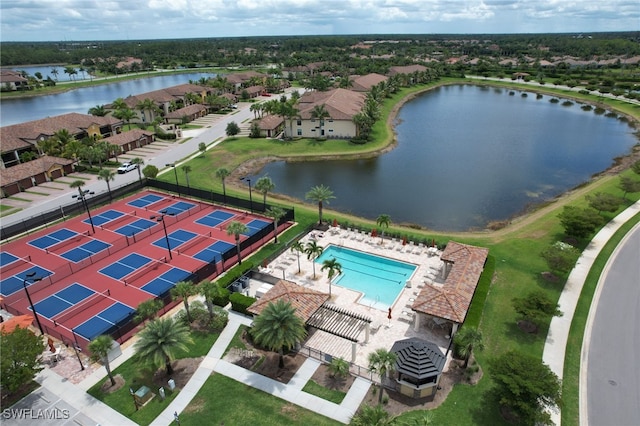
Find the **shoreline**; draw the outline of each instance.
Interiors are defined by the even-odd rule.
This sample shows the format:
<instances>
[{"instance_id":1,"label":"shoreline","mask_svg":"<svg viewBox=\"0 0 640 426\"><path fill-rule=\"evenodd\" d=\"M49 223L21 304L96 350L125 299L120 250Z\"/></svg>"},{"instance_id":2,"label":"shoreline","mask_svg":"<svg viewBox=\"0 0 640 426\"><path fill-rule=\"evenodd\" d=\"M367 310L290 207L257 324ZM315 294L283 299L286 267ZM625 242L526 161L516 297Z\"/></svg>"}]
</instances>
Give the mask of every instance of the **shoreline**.
<instances>
[{"instance_id":1,"label":"shoreline","mask_svg":"<svg viewBox=\"0 0 640 426\"><path fill-rule=\"evenodd\" d=\"M592 175L589 180L582 182L554 197L523 206L522 210L508 218L501 220L492 220L486 223L483 228L470 228L466 230L455 231L449 230L435 230L418 224L404 223L396 225L416 230L449 235L493 235L499 231L506 230L515 224L523 221L528 217L566 198L603 177L616 175L626 169L634 162L640 160L640 131L635 131L635 136L638 141L626 155L613 158L612 163L608 168ZM338 154L332 155L301 157L264 156L246 161L232 171L230 176L238 177L250 174L255 175L266 165L274 161L297 162L328 160L344 160L363 159L377 157L391 151L398 146L397 136L395 130L400 109L409 101L423 94L439 87L451 85L468 85L489 86L509 89L507 86L484 80L482 84L471 81L440 82L432 86L408 94L399 100L392 108L386 120L386 126L391 133L388 144L376 150L362 154L342 155ZM529 91L519 87L515 87L511 90L527 91L563 98L585 104L601 107L606 104L589 101L579 97L563 96L543 88L533 87ZM627 118L636 130L640 125L640 120L622 111L610 107L608 108ZM276 192L271 196L283 201L304 203L304 200L299 200L290 196ZM371 220L350 213L327 209L342 215L358 218L365 221ZM492 224L501 226L492 229Z\"/></svg>"}]
</instances>

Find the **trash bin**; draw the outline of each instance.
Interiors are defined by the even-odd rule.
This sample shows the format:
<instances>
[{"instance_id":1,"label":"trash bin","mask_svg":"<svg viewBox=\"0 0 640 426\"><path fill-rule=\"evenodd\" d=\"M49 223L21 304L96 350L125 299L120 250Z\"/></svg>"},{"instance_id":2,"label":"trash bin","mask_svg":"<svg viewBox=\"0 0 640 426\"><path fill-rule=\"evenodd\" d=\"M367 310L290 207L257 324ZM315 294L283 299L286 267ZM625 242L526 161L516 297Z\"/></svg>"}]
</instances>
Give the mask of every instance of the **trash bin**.
<instances>
[{"instance_id":1,"label":"trash bin","mask_svg":"<svg viewBox=\"0 0 640 426\"><path fill-rule=\"evenodd\" d=\"M168 384L168 386L170 390L174 390L176 385L175 386L175 381L173 379L169 379Z\"/></svg>"}]
</instances>

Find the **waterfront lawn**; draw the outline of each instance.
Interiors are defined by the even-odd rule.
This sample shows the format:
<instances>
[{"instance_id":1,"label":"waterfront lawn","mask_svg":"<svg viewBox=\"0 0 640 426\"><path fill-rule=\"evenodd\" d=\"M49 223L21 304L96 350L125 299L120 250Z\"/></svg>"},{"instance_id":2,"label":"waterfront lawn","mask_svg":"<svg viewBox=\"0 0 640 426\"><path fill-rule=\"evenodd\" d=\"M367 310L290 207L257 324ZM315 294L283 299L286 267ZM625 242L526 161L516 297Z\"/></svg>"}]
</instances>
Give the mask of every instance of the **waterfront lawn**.
<instances>
[{"instance_id":1,"label":"waterfront lawn","mask_svg":"<svg viewBox=\"0 0 640 426\"><path fill-rule=\"evenodd\" d=\"M245 385L223 375L214 373L206 381L200 390L180 415L180 425L203 425L203 418L209 424L246 425L263 426L280 425L312 425L316 426L331 425L340 425L340 423L310 411L249 386Z\"/></svg>"},{"instance_id":2,"label":"waterfront lawn","mask_svg":"<svg viewBox=\"0 0 640 426\"><path fill-rule=\"evenodd\" d=\"M88 393L135 422L141 425L148 425L166 408L179 392L178 390L172 391L167 387L165 387L166 398L163 402L157 394L158 388L153 379L154 371L150 368L144 367L142 363L133 356L111 372L115 376L120 374L126 383L118 390L111 393L104 392L101 388L104 382L109 380L106 376L88 390ZM192 332L193 343L189 345L189 349L178 354L177 359L190 358L195 358L206 355L219 336L219 333L210 333ZM142 386L148 387L157 395L146 405L136 412L129 388L136 390Z\"/></svg>"}]
</instances>

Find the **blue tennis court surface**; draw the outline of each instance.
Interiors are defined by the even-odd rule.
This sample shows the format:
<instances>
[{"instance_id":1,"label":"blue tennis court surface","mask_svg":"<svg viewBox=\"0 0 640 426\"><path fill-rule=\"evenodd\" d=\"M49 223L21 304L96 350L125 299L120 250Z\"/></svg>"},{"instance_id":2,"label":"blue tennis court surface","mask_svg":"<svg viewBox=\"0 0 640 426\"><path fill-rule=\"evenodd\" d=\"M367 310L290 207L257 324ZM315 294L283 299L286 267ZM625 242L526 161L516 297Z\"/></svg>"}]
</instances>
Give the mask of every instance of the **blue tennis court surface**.
<instances>
[{"instance_id":1,"label":"blue tennis court surface","mask_svg":"<svg viewBox=\"0 0 640 426\"><path fill-rule=\"evenodd\" d=\"M8 278L0 280L0 294L6 296L14 293L19 290L23 288L24 281L28 274L35 272L35 275L25 284L29 285L33 284L32 279L36 277L43 278L53 274L48 270L38 266L33 266L33 267L12 276Z\"/></svg>"},{"instance_id":2,"label":"blue tennis court surface","mask_svg":"<svg viewBox=\"0 0 640 426\"><path fill-rule=\"evenodd\" d=\"M51 319L65 310L80 302L95 293L94 291L78 283L75 283L42 300L34 305L37 313Z\"/></svg>"},{"instance_id":3,"label":"blue tennis court surface","mask_svg":"<svg viewBox=\"0 0 640 426\"><path fill-rule=\"evenodd\" d=\"M112 278L119 280L139 268L152 261L150 258L134 253L133 253L98 271L99 272Z\"/></svg>"},{"instance_id":4,"label":"blue tennis court surface","mask_svg":"<svg viewBox=\"0 0 640 426\"><path fill-rule=\"evenodd\" d=\"M49 247L71 238L77 235L76 231L72 231L67 229L61 229L45 236L36 239L29 242L29 244L36 247L41 249L45 249Z\"/></svg>"},{"instance_id":5,"label":"blue tennis court surface","mask_svg":"<svg viewBox=\"0 0 640 426\"><path fill-rule=\"evenodd\" d=\"M3 266L8 265L18 260L19 258L7 252L0 252L0 266Z\"/></svg>"},{"instance_id":6,"label":"blue tennis court surface","mask_svg":"<svg viewBox=\"0 0 640 426\"><path fill-rule=\"evenodd\" d=\"M175 203L165 209L162 210L162 213L170 215L177 215L196 206L195 204L182 201Z\"/></svg>"},{"instance_id":7,"label":"blue tennis court surface","mask_svg":"<svg viewBox=\"0 0 640 426\"><path fill-rule=\"evenodd\" d=\"M196 237L198 234L183 230L177 230L168 235L169 242L172 249L176 248L182 244ZM167 238L163 237L163 238L156 240L153 245L164 248L168 248L167 245Z\"/></svg>"},{"instance_id":8,"label":"blue tennis court surface","mask_svg":"<svg viewBox=\"0 0 640 426\"><path fill-rule=\"evenodd\" d=\"M257 219L255 219L245 225L248 227L248 231L242 234L249 236L254 235L254 234L268 226L273 225L269 222Z\"/></svg>"},{"instance_id":9,"label":"blue tennis court surface","mask_svg":"<svg viewBox=\"0 0 640 426\"><path fill-rule=\"evenodd\" d=\"M93 340L94 338L103 334L108 334L114 332L120 324L128 322L133 316L136 311L132 308L119 302L116 302L108 308L73 329L74 332L82 336L88 340Z\"/></svg>"},{"instance_id":10,"label":"blue tennis court surface","mask_svg":"<svg viewBox=\"0 0 640 426\"><path fill-rule=\"evenodd\" d=\"M195 221L197 223L210 227L214 227L219 225L230 218L235 216L235 214L227 212L221 210L217 210Z\"/></svg>"},{"instance_id":11,"label":"blue tennis court surface","mask_svg":"<svg viewBox=\"0 0 640 426\"><path fill-rule=\"evenodd\" d=\"M143 208L149 205L164 199L164 197L154 194L148 194L144 196L130 202L128 202L129 205L140 208Z\"/></svg>"},{"instance_id":12,"label":"blue tennis court surface","mask_svg":"<svg viewBox=\"0 0 640 426\"><path fill-rule=\"evenodd\" d=\"M195 255L194 257L205 262L209 263L213 261L218 261L222 259L222 253L223 253L235 247L233 244L227 242L221 241L217 241L217 242L206 248Z\"/></svg>"},{"instance_id":13,"label":"blue tennis court surface","mask_svg":"<svg viewBox=\"0 0 640 426\"><path fill-rule=\"evenodd\" d=\"M149 228L157 224L157 222L145 219L139 219L129 224L117 229L115 232L128 236L132 236L139 232Z\"/></svg>"},{"instance_id":14,"label":"blue tennis court surface","mask_svg":"<svg viewBox=\"0 0 640 426\"><path fill-rule=\"evenodd\" d=\"M148 292L157 296L163 295L173 288L177 282L186 280L191 274L187 271L177 268L173 268L140 288L143 290Z\"/></svg>"},{"instance_id":15,"label":"blue tennis court surface","mask_svg":"<svg viewBox=\"0 0 640 426\"><path fill-rule=\"evenodd\" d=\"M61 256L69 260L77 263L90 256L106 249L111 245L99 240L93 240L82 245L64 253Z\"/></svg>"},{"instance_id":16,"label":"blue tennis court surface","mask_svg":"<svg viewBox=\"0 0 640 426\"><path fill-rule=\"evenodd\" d=\"M125 214L115 210L108 210L92 217L93 222L95 226L100 226L113 220ZM89 219L85 219L83 222L88 224L90 223Z\"/></svg>"}]
</instances>

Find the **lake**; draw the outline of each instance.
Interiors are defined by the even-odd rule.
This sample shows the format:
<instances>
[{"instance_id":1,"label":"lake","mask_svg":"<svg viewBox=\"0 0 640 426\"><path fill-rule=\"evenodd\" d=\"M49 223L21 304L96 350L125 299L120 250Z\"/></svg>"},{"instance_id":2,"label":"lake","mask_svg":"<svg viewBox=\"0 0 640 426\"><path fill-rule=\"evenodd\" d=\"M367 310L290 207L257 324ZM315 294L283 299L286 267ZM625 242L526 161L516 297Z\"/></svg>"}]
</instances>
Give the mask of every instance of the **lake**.
<instances>
[{"instance_id":1,"label":"lake","mask_svg":"<svg viewBox=\"0 0 640 426\"><path fill-rule=\"evenodd\" d=\"M25 98L3 99L1 103L0 126L5 126L67 113L74 112L86 114L91 107L110 103L120 97L124 98L130 95L135 95L187 83L191 80L198 80L203 77L207 78L216 76L215 73L194 72L182 74L143 77L136 79L74 89L63 93ZM58 67L60 73L58 77L62 82L63 75L62 71L63 67Z\"/></svg>"},{"instance_id":2,"label":"lake","mask_svg":"<svg viewBox=\"0 0 640 426\"><path fill-rule=\"evenodd\" d=\"M430 229L445 231L458 231L485 227L489 222L508 219L523 212L526 207L552 198L588 180L594 174L607 169L615 157L626 155L637 141L630 125L613 114L597 114L594 110L584 111L578 103L551 102L552 96L537 97L535 93L468 85L442 86L425 93L406 103L399 111L396 128L398 146L390 152L373 159L348 161L276 162L266 165L253 179L267 174L276 184L276 192L303 199L306 192L315 185L324 184L332 189L336 198L330 201L328 207L374 220L381 214L390 214L393 223L417 224Z\"/></svg>"}]
</instances>

